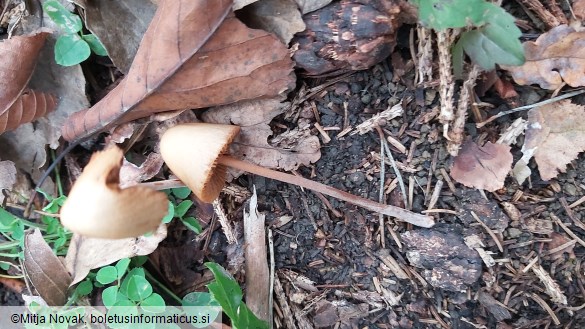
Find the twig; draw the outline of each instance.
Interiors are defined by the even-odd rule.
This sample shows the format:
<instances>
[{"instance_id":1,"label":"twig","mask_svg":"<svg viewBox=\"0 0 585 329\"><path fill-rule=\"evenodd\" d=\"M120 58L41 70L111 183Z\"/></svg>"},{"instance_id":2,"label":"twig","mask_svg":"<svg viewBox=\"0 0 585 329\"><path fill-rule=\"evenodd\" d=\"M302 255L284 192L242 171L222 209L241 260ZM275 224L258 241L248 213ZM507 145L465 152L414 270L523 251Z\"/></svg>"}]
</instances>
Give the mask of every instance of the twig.
<instances>
[{"instance_id":1,"label":"twig","mask_svg":"<svg viewBox=\"0 0 585 329\"><path fill-rule=\"evenodd\" d=\"M269 312L268 316L270 325L270 328L273 328L274 318L273 309L274 311L274 295L275 275L276 277L275 268L274 245L273 234L272 230L268 227L268 241L270 257L270 271L269 276L270 274L269 289Z\"/></svg>"},{"instance_id":2,"label":"twig","mask_svg":"<svg viewBox=\"0 0 585 329\"><path fill-rule=\"evenodd\" d=\"M499 251L503 253L503 247L499 239L491 229L484 223L479 218L475 213L474 211L471 211L471 213L474 218L477 222L481 224L481 225L487 232L492 238L496 244L499 250Z\"/></svg>"},{"instance_id":3,"label":"twig","mask_svg":"<svg viewBox=\"0 0 585 329\"><path fill-rule=\"evenodd\" d=\"M557 326L561 324L558 318L551 308L550 307L541 297L534 293L528 294L529 298L530 297L541 306L544 310L548 312L551 317L553 321Z\"/></svg>"},{"instance_id":4,"label":"twig","mask_svg":"<svg viewBox=\"0 0 585 329\"><path fill-rule=\"evenodd\" d=\"M585 89L581 89L546 100L529 105L522 106L517 108L506 111L501 112L493 116L482 122L476 124L476 128L481 128L487 124L501 117L514 113L532 109L532 108L541 106L553 103L558 101L576 96L585 93Z\"/></svg>"},{"instance_id":5,"label":"twig","mask_svg":"<svg viewBox=\"0 0 585 329\"><path fill-rule=\"evenodd\" d=\"M218 199L217 199L213 201L213 208L220 222L221 226L229 244L233 244L237 243L237 240L233 231L230 225L224 210Z\"/></svg>"},{"instance_id":6,"label":"twig","mask_svg":"<svg viewBox=\"0 0 585 329\"><path fill-rule=\"evenodd\" d=\"M572 232L556 215L551 213L550 216L566 233L574 239L580 244L585 247L585 242Z\"/></svg>"},{"instance_id":7,"label":"twig","mask_svg":"<svg viewBox=\"0 0 585 329\"><path fill-rule=\"evenodd\" d=\"M385 168L384 145L384 135L381 130L379 126L376 126L377 129L380 136L380 153L381 157L380 178L379 203L383 203L384 199L385 175ZM382 248L385 248L386 244L385 245L384 220L384 215L379 213L379 223L380 239Z\"/></svg>"}]
</instances>

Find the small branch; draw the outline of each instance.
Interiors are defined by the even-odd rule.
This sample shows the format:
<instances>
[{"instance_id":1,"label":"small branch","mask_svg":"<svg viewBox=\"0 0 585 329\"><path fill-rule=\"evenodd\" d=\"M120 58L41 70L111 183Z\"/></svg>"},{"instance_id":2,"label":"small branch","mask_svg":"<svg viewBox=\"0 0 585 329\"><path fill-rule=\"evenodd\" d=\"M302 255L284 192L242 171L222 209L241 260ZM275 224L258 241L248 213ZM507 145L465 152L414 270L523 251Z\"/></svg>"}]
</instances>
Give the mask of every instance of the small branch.
<instances>
[{"instance_id":1,"label":"small branch","mask_svg":"<svg viewBox=\"0 0 585 329\"><path fill-rule=\"evenodd\" d=\"M432 227L435 223L432 217L411 212L402 208L390 205L386 205L345 192L334 188L305 178L261 167L229 156L225 155L218 158L217 163L219 164L262 176L309 189L338 199L364 208L375 212L384 214L421 227Z\"/></svg>"}]
</instances>

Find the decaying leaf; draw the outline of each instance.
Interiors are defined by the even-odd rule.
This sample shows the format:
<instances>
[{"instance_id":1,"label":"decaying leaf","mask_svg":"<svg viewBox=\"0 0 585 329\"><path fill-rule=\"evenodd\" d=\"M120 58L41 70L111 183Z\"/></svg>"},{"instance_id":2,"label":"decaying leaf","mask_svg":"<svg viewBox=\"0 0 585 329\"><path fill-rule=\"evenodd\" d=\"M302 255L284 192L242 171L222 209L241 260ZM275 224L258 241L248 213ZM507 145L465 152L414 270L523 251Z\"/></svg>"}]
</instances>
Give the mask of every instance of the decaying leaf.
<instances>
[{"instance_id":1,"label":"decaying leaf","mask_svg":"<svg viewBox=\"0 0 585 329\"><path fill-rule=\"evenodd\" d=\"M4 193L2 193L2 190L10 190L16 182L16 178L17 172L15 165L12 161L0 161L0 203L4 202Z\"/></svg>"},{"instance_id":2,"label":"decaying leaf","mask_svg":"<svg viewBox=\"0 0 585 329\"><path fill-rule=\"evenodd\" d=\"M29 173L33 173L46 162L46 148L47 144L54 149L60 146L61 128L67 117L72 113L89 106L86 94L86 81L80 65L66 67L56 64L54 57L54 44L60 30L47 15L42 20L41 6L30 8L38 9L22 20L22 26L25 31L36 31L39 26L43 25L54 30L53 34L48 35L45 46L41 50L38 61L29 85L34 90L49 93L56 96L59 100L55 110L47 115L36 120L34 124L30 123L24 124L15 130L0 135L0 152L5 160L12 160L17 167Z\"/></svg>"},{"instance_id":3,"label":"decaying leaf","mask_svg":"<svg viewBox=\"0 0 585 329\"><path fill-rule=\"evenodd\" d=\"M261 28L277 35L284 44L288 44L295 34L305 30L305 24L302 19L300 11L295 0L259 0L242 9L243 14L246 18L248 25L254 28Z\"/></svg>"},{"instance_id":4,"label":"decaying leaf","mask_svg":"<svg viewBox=\"0 0 585 329\"><path fill-rule=\"evenodd\" d=\"M31 78L40 52L49 33L45 31L40 31L28 36L18 36L11 39L0 42L0 58L2 58L2 64L0 64L0 133L8 130L12 130L24 123L32 121L39 117L43 116L54 109L56 105L55 98L51 95L40 92L27 89L27 86Z\"/></svg>"},{"instance_id":5,"label":"decaying leaf","mask_svg":"<svg viewBox=\"0 0 585 329\"><path fill-rule=\"evenodd\" d=\"M578 32L572 27L565 25L560 25L543 34L535 41L531 41L523 43L526 60L524 65L516 67L506 67L511 73L516 83L523 85L538 84L542 88L551 90L555 90L559 88L565 83L573 87L585 86L585 54L582 50L582 46L585 41L585 31Z\"/></svg>"},{"instance_id":6,"label":"decaying leaf","mask_svg":"<svg viewBox=\"0 0 585 329\"><path fill-rule=\"evenodd\" d=\"M231 1L184 0L180 1L160 1L157 12L144 37L129 73L121 83L91 109L79 112L70 117L62 132L66 140L70 140L102 129L109 124L126 122L158 112L187 108L199 108L232 103L240 100L277 95L289 88L294 82L291 60L287 48L273 36L263 31L249 29L234 17L224 18L231 9Z\"/></svg>"},{"instance_id":7,"label":"decaying leaf","mask_svg":"<svg viewBox=\"0 0 585 329\"><path fill-rule=\"evenodd\" d=\"M401 12L399 5L393 1L381 1L384 8L378 8L379 1L348 1L344 0L332 3L318 10L303 16L307 29L294 37L293 43L297 49L294 54L294 58L298 67L302 68L308 76L318 76L338 71L357 70L366 69L376 64L389 56L395 46L396 32L400 24L398 17Z\"/></svg>"},{"instance_id":8,"label":"decaying leaf","mask_svg":"<svg viewBox=\"0 0 585 329\"><path fill-rule=\"evenodd\" d=\"M202 117L205 122L225 124L236 124L242 128L235 141L231 143L229 154L264 167L273 168L280 168L288 171L296 169L301 164L307 165L316 161L320 158L320 148L319 137L310 135L309 129L297 134L295 142L290 142L287 148L277 148L270 144L268 138L274 134L269 124L272 119L283 112L285 105L274 99L250 101L219 107L204 113Z\"/></svg>"},{"instance_id":9,"label":"decaying leaf","mask_svg":"<svg viewBox=\"0 0 585 329\"><path fill-rule=\"evenodd\" d=\"M573 0L572 7L573 12L576 17L581 20L585 20L585 0Z\"/></svg>"},{"instance_id":10,"label":"decaying leaf","mask_svg":"<svg viewBox=\"0 0 585 329\"><path fill-rule=\"evenodd\" d=\"M86 277L90 270L110 264L124 258L150 254L155 250L160 242L166 237L167 233L166 225L162 224L158 228L155 233L147 237L143 236L135 238L119 239L103 239L89 238L76 234L73 235L65 260L65 264L73 279L71 285L78 283Z\"/></svg>"},{"instance_id":11,"label":"decaying leaf","mask_svg":"<svg viewBox=\"0 0 585 329\"><path fill-rule=\"evenodd\" d=\"M524 172L526 174L516 177L520 183L531 173L526 165L529 159L534 155L542 180L549 180L557 176L559 172L564 172L567 164L576 159L579 153L585 151L585 107L581 105L572 104L570 100L565 100L535 108L528 112L528 126L522 151L524 155L514 168L515 172Z\"/></svg>"},{"instance_id":12,"label":"decaying leaf","mask_svg":"<svg viewBox=\"0 0 585 329\"><path fill-rule=\"evenodd\" d=\"M84 8L85 20L85 26L94 34L98 37L108 51L108 54L114 64L122 72L127 74L138 49L141 40L156 10L156 5L149 1L139 0L110 1L106 0L75 0L74 2Z\"/></svg>"},{"instance_id":13,"label":"decaying leaf","mask_svg":"<svg viewBox=\"0 0 585 329\"><path fill-rule=\"evenodd\" d=\"M138 166L128 161L124 157L122 166L120 169L120 188L123 188L140 183L153 177L159 172L164 162L160 154L155 152L151 152L147 157L140 166Z\"/></svg>"},{"instance_id":14,"label":"decaying leaf","mask_svg":"<svg viewBox=\"0 0 585 329\"><path fill-rule=\"evenodd\" d=\"M463 145L458 155L455 159L450 173L453 179L466 186L490 191L494 191L503 187L506 176L510 170L513 159L509 146L501 144L493 144L489 141L481 148L469 138Z\"/></svg>"},{"instance_id":15,"label":"decaying leaf","mask_svg":"<svg viewBox=\"0 0 585 329\"><path fill-rule=\"evenodd\" d=\"M39 229L35 229L33 232L27 233L25 237L24 254L24 265L26 276L40 296L44 299L49 306L63 306L67 299L67 291L71 281L69 274L61 261L53 252L51 248L43 238Z\"/></svg>"}]
</instances>

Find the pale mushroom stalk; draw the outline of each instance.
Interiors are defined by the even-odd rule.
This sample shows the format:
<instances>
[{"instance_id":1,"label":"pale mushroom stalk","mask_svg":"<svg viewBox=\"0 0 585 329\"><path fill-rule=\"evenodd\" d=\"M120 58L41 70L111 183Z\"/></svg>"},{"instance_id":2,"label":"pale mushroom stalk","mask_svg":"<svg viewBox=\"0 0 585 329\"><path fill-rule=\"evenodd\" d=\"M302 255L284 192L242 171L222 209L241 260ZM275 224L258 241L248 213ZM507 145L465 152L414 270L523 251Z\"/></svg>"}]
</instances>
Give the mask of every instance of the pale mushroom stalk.
<instances>
[{"instance_id":1,"label":"pale mushroom stalk","mask_svg":"<svg viewBox=\"0 0 585 329\"><path fill-rule=\"evenodd\" d=\"M306 188L364 208L371 211L398 218L411 224L423 227L429 227L433 226L434 222L431 217L411 212L402 208L390 205L386 205L364 198L351 194L306 178L285 173L258 166L248 162L240 160L228 155L222 155L217 158L217 163L229 167L272 179Z\"/></svg>"},{"instance_id":2,"label":"pale mushroom stalk","mask_svg":"<svg viewBox=\"0 0 585 329\"><path fill-rule=\"evenodd\" d=\"M190 123L178 125L167 130L161 138L160 147L161 154L166 163L173 173L192 190L197 197L204 202L211 202L218 197L225 183L226 167L229 167L265 177L300 186L382 214L394 217L421 227L431 227L435 224L432 217L415 213L399 207L383 204L357 196L305 178L273 170L240 160L226 154L230 144L238 134L240 127L231 125L226 125L202 123Z\"/></svg>"}]
</instances>

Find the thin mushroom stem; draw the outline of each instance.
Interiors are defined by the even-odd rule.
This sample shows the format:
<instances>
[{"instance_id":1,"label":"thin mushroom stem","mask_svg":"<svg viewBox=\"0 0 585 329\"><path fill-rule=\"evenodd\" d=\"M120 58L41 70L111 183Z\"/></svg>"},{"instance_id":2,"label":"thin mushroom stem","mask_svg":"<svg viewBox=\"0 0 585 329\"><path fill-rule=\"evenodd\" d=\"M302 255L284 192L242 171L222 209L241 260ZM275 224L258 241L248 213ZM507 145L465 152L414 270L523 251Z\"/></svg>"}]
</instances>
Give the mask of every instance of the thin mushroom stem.
<instances>
[{"instance_id":1,"label":"thin mushroom stem","mask_svg":"<svg viewBox=\"0 0 585 329\"><path fill-rule=\"evenodd\" d=\"M306 188L338 199L364 208L368 210L397 218L403 221L422 227L433 227L434 221L432 217L419 214L395 206L383 204L348 193L326 185L301 177L269 169L246 162L227 155L222 155L216 160L219 164L276 180Z\"/></svg>"}]
</instances>

